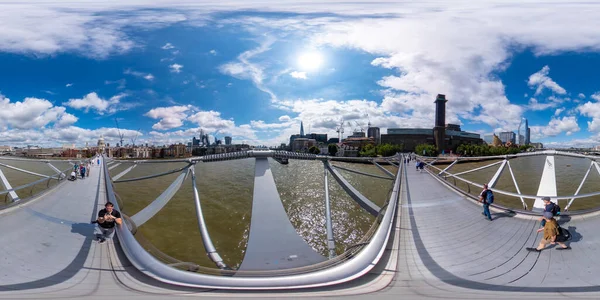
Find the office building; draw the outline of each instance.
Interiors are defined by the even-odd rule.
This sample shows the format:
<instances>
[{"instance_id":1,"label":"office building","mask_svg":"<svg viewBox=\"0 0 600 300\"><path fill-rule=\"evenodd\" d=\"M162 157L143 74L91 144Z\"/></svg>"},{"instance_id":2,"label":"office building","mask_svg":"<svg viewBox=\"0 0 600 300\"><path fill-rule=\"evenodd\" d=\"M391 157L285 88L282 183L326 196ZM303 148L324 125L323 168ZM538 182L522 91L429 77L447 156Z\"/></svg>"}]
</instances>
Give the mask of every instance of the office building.
<instances>
[{"instance_id":1,"label":"office building","mask_svg":"<svg viewBox=\"0 0 600 300\"><path fill-rule=\"evenodd\" d=\"M368 137L373 139L377 145L381 144L381 139L380 128L378 127L369 127L367 131L367 135Z\"/></svg>"},{"instance_id":2,"label":"office building","mask_svg":"<svg viewBox=\"0 0 600 300\"><path fill-rule=\"evenodd\" d=\"M499 135L500 140L505 144L509 142L513 144L517 143L516 142L516 135L515 133L511 131L506 131L508 132L500 132Z\"/></svg>"},{"instance_id":3,"label":"office building","mask_svg":"<svg viewBox=\"0 0 600 300\"><path fill-rule=\"evenodd\" d=\"M226 136L224 137L225 141L225 145L232 145L232 137L230 136Z\"/></svg>"}]
</instances>

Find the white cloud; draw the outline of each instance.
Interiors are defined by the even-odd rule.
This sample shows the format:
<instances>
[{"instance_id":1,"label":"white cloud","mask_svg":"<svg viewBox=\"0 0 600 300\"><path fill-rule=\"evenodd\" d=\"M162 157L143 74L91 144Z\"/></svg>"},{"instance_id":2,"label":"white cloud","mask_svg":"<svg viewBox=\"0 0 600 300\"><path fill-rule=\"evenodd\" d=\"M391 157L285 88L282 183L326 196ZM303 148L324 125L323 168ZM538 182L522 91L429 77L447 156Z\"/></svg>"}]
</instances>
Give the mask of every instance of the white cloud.
<instances>
[{"instance_id":1,"label":"white cloud","mask_svg":"<svg viewBox=\"0 0 600 300\"><path fill-rule=\"evenodd\" d=\"M149 111L144 115L151 118L156 119L160 119L160 121L152 126L153 129L158 130L166 130L180 127L183 125L183 121L187 118L187 113L194 108L190 105L185 106L180 106L162 107L154 108Z\"/></svg>"},{"instance_id":2,"label":"white cloud","mask_svg":"<svg viewBox=\"0 0 600 300\"><path fill-rule=\"evenodd\" d=\"M566 94L566 90L559 85L549 77L550 68L546 65L539 71L531 75L528 80L528 87L536 89L535 96L541 94L544 89L549 89L555 93L563 95Z\"/></svg>"},{"instance_id":3,"label":"white cloud","mask_svg":"<svg viewBox=\"0 0 600 300\"><path fill-rule=\"evenodd\" d=\"M577 108L581 115L592 118L592 120L587 122L588 126L588 130L591 132L600 133L600 102L593 102L589 101L581 105Z\"/></svg>"},{"instance_id":4,"label":"white cloud","mask_svg":"<svg viewBox=\"0 0 600 300\"><path fill-rule=\"evenodd\" d=\"M93 91L82 98L76 99L72 99L62 104L72 108L85 110L86 113L90 111L91 109L95 110L98 114L102 115L105 113L113 113L117 111L121 99L128 95L123 93L113 96L108 99L104 99L98 96L99 95Z\"/></svg>"},{"instance_id":5,"label":"white cloud","mask_svg":"<svg viewBox=\"0 0 600 300\"><path fill-rule=\"evenodd\" d=\"M165 45L160 48L166 50L176 48L170 43L166 43Z\"/></svg>"},{"instance_id":6,"label":"white cloud","mask_svg":"<svg viewBox=\"0 0 600 300\"><path fill-rule=\"evenodd\" d=\"M280 116L278 119L279 121L284 122L290 121L292 119L287 115L282 115L284 116Z\"/></svg>"},{"instance_id":7,"label":"white cloud","mask_svg":"<svg viewBox=\"0 0 600 300\"><path fill-rule=\"evenodd\" d=\"M300 79L307 79L306 72L292 71L294 72L289 73L293 78Z\"/></svg>"},{"instance_id":8,"label":"white cloud","mask_svg":"<svg viewBox=\"0 0 600 300\"><path fill-rule=\"evenodd\" d=\"M262 41L258 47L244 52L239 55L237 62L231 62L220 66L219 68L222 73L241 79L250 79L258 89L270 95L272 101L276 100L276 95L271 90L265 86L264 81L265 77L264 70L264 66L250 61L250 59L255 56L270 50L271 45L276 41L272 36L266 36L266 38Z\"/></svg>"},{"instance_id":9,"label":"white cloud","mask_svg":"<svg viewBox=\"0 0 600 300\"><path fill-rule=\"evenodd\" d=\"M557 118L553 117L550 121L547 126L531 126L531 133L533 138L538 139L546 137L553 137L558 135L564 133L568 136L576 132L580 131L580 127L578 125L576 116L566 116L562 118Z\"/></svg>"},{"instance_id":10,"label":"white cloud","mask_svg":"<svg viewBox=\"0 0 600 300\"><path fill-rule=\"evenodd\" d=\"M581 100L582 99L586 98L585 94L581 93L579 93L578 96Z\"/></svg>"},{"instance_id":11,"label":"white cloud","mask_svg":"<svg viewBox=\"0 0 600 300\"><path fill-rule=\"evenodd\" d=\"M217 55L217 51L214 49L213 49L209 51L210 54L216 56Z\"/></svg>"},{"instance_id":12,"label":"white cloud","mask_svg":"<svg viewBox=\"0 0 600 300\"><path fill-rule=\"evenodd\" d=\"M67 113L65 107L59 106L55 106L49 101L45 99L34 98L30 97L26 98L21 102L14 102L0 94L0 127L7 131L9 128L16 129L36 129L43 128L52 123L59 127L72 124L77 121L76 117Z\"/></svg>"},{"instance_id":13,"label":"white cloud","mask_svg":"<svg viewBox=\"0 0 600 300\"><path fill-rule=\"evenodd\" d=\"M69 87L73 86L73 83L69 83L64 86Z\"/></svg>"},{"instance_id":14,"label":"white cloud","mask_svg":"<svg viewBox=\"0 0 600 300\"><path fill-rule=\"evenodd\" d=\"M220 118L221 113L216 111L200 111L195 114L188 117L188 120L198 125L203 128L206 128L212 131L217 130L227 129L231 128L235 126L234 120L228 120Z\"/></svg>"},{"instance_id":15,"label":"white cloud","mask_svg":"<svg viewBox=\"0 0 600 300\"><path fill-rule=\"evenodd\" d=\"M124 79L121 79L113 81L106 80L104 83L107 85L114 84L118 84L117 89L124 89L126 86L126 80Z\"/></svg>"},{"instance_id":16,"label":"white cloud","mask_svg":"<svg viewBox=\"0 0 600 300\"><path fill-rule=\"evenodd\" d=\"M564 106L563 108L560 108L556 109L555 114L554 112L554 116L558 116L565 110Z\"/></svg>"},{"instance_id":17,"label":"white cloud","mask_svg":"<svg viewBox=\"0 0 600 300\"><path fill-rule=\"evenodd\" d=\"M600 102L600 92L597 92L595 93L590 97L593 99Z\"/></svg>"},{"instance_id":18,"label":"white cloud","mask_svg":"<svg viewBox=\"0 0 600 300\"><path fill-rule=\"evenodd\" d=\"M180 73L182 68L183 68L183 65L182 65L175 63L176 64L172 64L168 67L171 69L171 72L178 73Z\"/></svg>"},{"instance_id":19,"label":"white cloud","mask_svg":"<svg viewBox=\"0 0 600 300\"><path fill-rule=\"evenodd\" d=\"M124 72L124 74L133 76L143 78L149 81L152 81L154 78L153 74L136 71L133 70L128 68Z\"/></svg>"}]
</instances>

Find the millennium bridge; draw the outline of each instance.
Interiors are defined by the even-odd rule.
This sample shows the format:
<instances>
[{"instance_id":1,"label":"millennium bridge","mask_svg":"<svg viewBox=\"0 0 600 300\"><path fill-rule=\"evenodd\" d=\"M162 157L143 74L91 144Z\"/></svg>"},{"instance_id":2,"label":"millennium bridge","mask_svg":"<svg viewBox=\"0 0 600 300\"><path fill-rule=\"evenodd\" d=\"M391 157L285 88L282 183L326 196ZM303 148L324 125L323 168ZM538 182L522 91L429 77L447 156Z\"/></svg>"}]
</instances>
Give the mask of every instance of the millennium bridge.
<instances>
[{"instance_id":1,"label":"millennium bridge","mask_svg":"<svg viewBox=\"0 0 600 300\"><path fill-rule=\"evenodd\" d=\"M213 155L177 160L113 160L102 156L100 165L93 165L89 178L69 182L65 179L79 160L36 160L0 157L0 181L4 189L0 194L0 263L0 298L22 299L65 298L175 298L206 297L230 299L240 297L278 297L411 299L554 298L600 298L600 241L598 209L571 210L572 204L600 195L600 188L588 193L579 193L588 178L600 174L597 157L557 151L546 151L494 157L442 158L413 156L411 163L404 163L408 156L400 154L384 158L343 158L352 162L373 164L382 171L376 175L335 164L341 158L267 150ZM250 158L255 161L251 219L248 241L243 261L238 268L229 267L210 236L196 179L195 165ZM194 202L198 229L207 255L214 264L214 268L182 268L182 263L168 263L149 252L135 237L137 230L164 208L182 186L192 184L190 200ZM297 233L284 208L269 164L285 160L310 160L323 162L323 173L315 174L325 182L325 219L327 256L316 251ZM124 223L117 227L114 240L102 245L94 241L94 225L90 223L108 200L117 208L128 203L115 193L114 185L123 182L139 182L169 174L178 174L171 184L151 203L131 216L123 215ZM341 251L336 251L328 184L334 179L365 213L374 216L374 224L360 243ZM572 251L557 251L552 247L539 253L529 252L524 248L537 245L543 234L538 232L542 196L549 196L564 208L558 223L570 230ZM589 165L576 192L571 195L558 195L556 179L562 170L556 168L555 157L567 157L584 161ZM363 195L344 176L340 170L388 180L393 183L386 202L381 207ZM520 193L519 182L511 165L528 156L539 156L545 159L537 194ZM482 188L483 183L488 183L498 198L509 197L519 205L509 207L498 201L491 208L494 219L491 223L481 216L481 206L474 197ZM138 166L160 164L166 162L180 162L183 167L164 172L133 178L125 176ZM490 180L466 180L465 174L497 168ZM27 174L40 179L13 187L10 174ZM512 178L517 192L495 188L502 174ZM452 172L453 168L468 161L484 161L486 165L459 172ZM427 163L422 173L414 167L415 158ZM112 177L109 171L118 167L125 169ZM38 171L43 167L50 172Z\"/></svg>"}]
</instances>

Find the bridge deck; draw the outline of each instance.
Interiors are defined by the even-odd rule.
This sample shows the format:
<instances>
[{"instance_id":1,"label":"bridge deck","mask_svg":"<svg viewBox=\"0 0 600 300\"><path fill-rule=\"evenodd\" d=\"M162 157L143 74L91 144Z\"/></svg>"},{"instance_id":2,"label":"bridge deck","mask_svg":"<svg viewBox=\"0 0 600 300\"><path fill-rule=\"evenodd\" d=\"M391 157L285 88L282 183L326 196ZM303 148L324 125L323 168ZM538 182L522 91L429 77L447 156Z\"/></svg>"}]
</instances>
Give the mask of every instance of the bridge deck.
<instances>
[{"instance_id":1,"label":"bridge deck","mask_svg":"<svg viewBox=\"0 0 600 300\"><path fill-rule=\"evenodd\" d=\"M389 244L392 264L397 261L397 266L377 266L376 271L350 283L316 291L270 292L268 296L291 297L307 296L328 298L332 295L346 298L363 299L367 296L380 299L424 299L535 298L551 299L575 297L600 298L600 260L597 256L600 239L594 229L599 227L600 219L596 217L575 217L564 224L574 236L571 251L546 250L541 253L529 253L523 248L536 245L540 237L535 231L540 224L533 218L516 218L501 212L494 212L494 221L490 222L483 218L480 207L448 189L430 175L408 168L395 231L397 239ZM111 297L146 298L188 298L193 295L229 298L238 296L264 298L265 294L255 292L251 293L192 290L167 286L146 277L130 266L117 247L111 243L99 245L92 241L93 228L89 223L105 199L104 188L96 189L97 184L104 185L97 169L88 179L65 183L41 199L26 206L0 214L0 227L3 231L0 237L2 267L0 271L0 298L54 298L77 297L100 298Z\"/></svg>"}]
</instances>

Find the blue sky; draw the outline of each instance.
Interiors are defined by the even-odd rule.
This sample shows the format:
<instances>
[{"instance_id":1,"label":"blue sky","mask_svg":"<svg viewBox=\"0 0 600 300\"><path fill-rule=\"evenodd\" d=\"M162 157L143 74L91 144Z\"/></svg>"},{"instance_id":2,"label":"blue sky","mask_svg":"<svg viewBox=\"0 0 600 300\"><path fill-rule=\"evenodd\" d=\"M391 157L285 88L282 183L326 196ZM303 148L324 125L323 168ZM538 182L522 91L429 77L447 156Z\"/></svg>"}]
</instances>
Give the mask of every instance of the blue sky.
<instances>
[{"instance_id":1,"label":"blue sky","mask_svg":"<svg viewBox=\"0 0 600 300\"><path fill-rule=\"evenodd\" d=\"M214 3L199 1L107 1L101 4L85 0L75 4L21 2L16 4L0 4L0 104L0 145L57 145L94 143L101 134L112 144L118 141L117 118L127 144L135 136L141 143L160 144L188 141L202 129L220 136L231 135L235 142L277 145L299 131L300 121L304 122L305 130L337 136L335 130L341 119L345 120L345 133L368 122L383 129L395 127L432 127L435 95L440 92L449 98L447 123L461 123L463 130L485 134L507 130L515 131L522 117L528 118L533 140L556 147L600 145L600 32L599 7L596 3L553 1L543 3L507 1L501 6L485 1L475 4L458 1L439 3L396 3L381 1L373 4L351 1L265 1L260 4L231 0Z\"/></svg>"}]
</instances>

